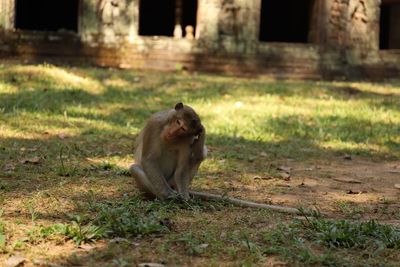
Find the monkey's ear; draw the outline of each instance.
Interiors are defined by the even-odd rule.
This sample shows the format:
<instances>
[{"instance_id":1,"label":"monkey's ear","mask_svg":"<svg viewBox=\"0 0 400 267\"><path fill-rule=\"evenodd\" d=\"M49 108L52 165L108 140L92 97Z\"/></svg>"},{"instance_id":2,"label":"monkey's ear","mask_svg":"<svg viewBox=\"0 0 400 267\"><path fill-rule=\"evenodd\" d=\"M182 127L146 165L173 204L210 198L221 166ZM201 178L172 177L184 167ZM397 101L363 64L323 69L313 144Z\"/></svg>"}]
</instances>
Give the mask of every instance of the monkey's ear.
<instances>
[{"instance_id":1,"label":"monkey's ear","mask_svg":"<svg viewBox=\"0 0 400 267\"><path fill-rule=\"evenodd\" d=\"M177 103L175 106L175 110L178 110L183 109L183 103L179 102L181 103Z\"/></svg>"}]
</instances>

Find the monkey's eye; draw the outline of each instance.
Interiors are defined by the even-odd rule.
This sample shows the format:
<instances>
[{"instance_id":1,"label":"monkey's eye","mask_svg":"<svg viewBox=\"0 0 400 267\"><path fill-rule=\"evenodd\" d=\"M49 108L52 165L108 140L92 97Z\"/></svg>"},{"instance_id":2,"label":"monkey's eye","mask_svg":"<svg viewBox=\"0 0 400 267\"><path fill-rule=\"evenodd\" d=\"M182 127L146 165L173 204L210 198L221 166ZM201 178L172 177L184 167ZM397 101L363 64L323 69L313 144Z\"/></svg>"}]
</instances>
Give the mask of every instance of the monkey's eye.
<instances>
[{"instance_id":1,"label":"monkey's eye","mask_svg":"<svg viewBox=\"0 0 400 267\"><path fill-rule=\"evenodd\" d=\"M182 126L182 124L181 120L177 119L176 122L179 126Z\"/></svg>"}]
</instances>

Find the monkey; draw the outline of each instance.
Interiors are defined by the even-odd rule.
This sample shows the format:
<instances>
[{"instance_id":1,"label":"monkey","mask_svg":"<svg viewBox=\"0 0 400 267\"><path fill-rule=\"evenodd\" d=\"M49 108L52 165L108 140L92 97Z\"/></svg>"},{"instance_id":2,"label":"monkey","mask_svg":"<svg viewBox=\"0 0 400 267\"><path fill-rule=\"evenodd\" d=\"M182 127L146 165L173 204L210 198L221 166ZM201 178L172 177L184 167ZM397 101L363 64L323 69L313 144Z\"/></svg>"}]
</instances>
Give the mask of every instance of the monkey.
<instances>
[{"instance_id":1,"label":"monkey","mask_svg":"<svg viewBox=\"0 0 400 267\"><path fill-rule=\"evenodd\" d=\"M270 205L243 200L235 198L202 192L189 191L189 187L201 164L207 156L207 148L205 144L206 131L197 113L191 107L178 102L173 109L157 112L150 117L142 131L138 134L135 155L135 163L130 166L130 173L134 178L139 189L148 199L158 198L162 200L173 199L188 200L190 196L199 198L205 200L223 200L235 205L244 207L261 208L285 213L301 215L313 215L313 213L308 211L302 211L295 208L276 205Z\"/></svg>"},{"instance_id":2,"label":"monkey","mask_svg":"<svg viewBox=\"0 0 400 267\"><path fill-rule=\"evenodd\" d=\"M190 106L184 105L180 102L172 109L156 113L150 117L144 128L139 134L137 141L137 148L135 154L135 164L131 165L130 171L135 180L140 191L144 193L146 197L151 198L157 197L163 200L170 198L181 198L185 200L189 199L189 187L193 178L196 174L201 163L205 158L207 153L207 149L205 143L206 132L197 113Z\"/></svg>"}]
</instances>

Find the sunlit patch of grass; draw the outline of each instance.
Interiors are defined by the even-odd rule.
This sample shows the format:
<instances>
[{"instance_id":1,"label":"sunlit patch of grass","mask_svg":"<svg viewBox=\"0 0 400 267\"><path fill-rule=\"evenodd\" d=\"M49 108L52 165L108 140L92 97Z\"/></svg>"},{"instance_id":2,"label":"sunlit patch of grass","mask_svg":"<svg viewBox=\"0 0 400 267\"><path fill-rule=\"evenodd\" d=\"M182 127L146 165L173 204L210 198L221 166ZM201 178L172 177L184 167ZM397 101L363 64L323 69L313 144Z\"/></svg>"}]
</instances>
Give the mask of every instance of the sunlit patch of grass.
<instances>
[{"instance_id":1,"label":"sunlit patch of grass","mask_svg":"<svg viewBox=\"0 0 400 267\"><path fill-rule=\"evenodd\" d=\"M398 88L400 87L400 83L386 84L373 83L353 82L349 83L341 82L335 82L334 85L340 87L349 87L355 89L359 88L360 89L364 92L370 93L381 94L384 96L399 96L400 92L399 94Z\"/></svg>"},{"instance_id":2,"label":"sunlit patch of grass","mask_svg":"<svg viewBox=\"0 0 400 267\"><path fill-rule=\"evenodd\" d=\"M395 132L399 129L400 117L400 111L378 110L367 102L360 100L352 101L335 100L337 99L323 100L305 98L301 95L282 98L278 95L266 97L259 96L256 101L253 97L242 97L238 99L221 101L203 112L211 129L210 133L221 136L229 136L233 138L241 138L257 142L277 143L291 138L301 142L312 140L314 145L318 147L325 147L327 142L331 145L331 149L341 150L346 149L343 144L358 148L365 151L380 151L386 153L388 140L396 138ZM357 124L357 129L352 127Z\"/></svg>"},{"instance_id":3,"label":"sunlit patch of grass","mask_svg":"<svg viewBox=\"0 0 400 267\"><path fill-rule=\"evenodd\" d=\"M10 85L19 85L16 87L20 90L26 91L56 89L62 90L65 89L81 89L94 94L101 94L103 87L99 82L88 77L83 77L65 69L50 65L45 64L45 65L34 66L30 65L24 66L15 66L2 70L0 77Z\"/></svg>"},{"instance_id":4,"label":"sunlit patch of grass","mask_svg":"<svg viewBox=\"0 0 400 267\"><path fill-rule=\"evenodd\" d=\"M128 81L124 79L118 78L112 78L104 80L104 85L107 86L119 88L123 89L131 87L131 82Z\"/></svg>"},{"instance_id":5,"label":"sunlit patch of grass","mask_svg":"<svg viewBox=\"0 0 400 267\"><path fill-rule=\"evenodd\" d=\"M321 142L320 146L322 147L320 148L330 149L334 147L336 149L340 151L347 151L347 153L352 153L357 155L360 154L366 154L362 152L365 151L369 151L369 153L374 154L390 154L390 150L389 150L384 146L376 145L365 143L349 142L337 140L333 140L329 142Z\"/></svg>"}]
</instances>

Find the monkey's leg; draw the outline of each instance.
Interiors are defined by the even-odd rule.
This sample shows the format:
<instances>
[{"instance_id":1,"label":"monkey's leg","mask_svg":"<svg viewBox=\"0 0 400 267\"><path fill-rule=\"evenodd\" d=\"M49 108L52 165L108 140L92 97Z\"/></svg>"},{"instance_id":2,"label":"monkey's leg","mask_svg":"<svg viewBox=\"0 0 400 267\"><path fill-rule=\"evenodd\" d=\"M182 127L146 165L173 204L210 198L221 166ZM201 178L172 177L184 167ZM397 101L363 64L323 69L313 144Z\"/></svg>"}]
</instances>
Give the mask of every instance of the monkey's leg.
<instances>
[{"instance_id":1,"label":"monkey's leg","mask_svg":"<svg viewBox=\"0 0 400 267\"><path fill-rule=\"evenodd\" d=\"M183 171L181 172L179 172L174 175L173 182L171 182L177 191L180 197L184 199L184 200L188 200L189 198L189 192L188 187L189 185L188 180L189 180L185 174L187 174Z\"/></svg>"},{"instance_id":2,"label":"monkey's leg","mask_svg":"<svg viewBox=\"0 0 400 267\"><path fill-rule=\"evenodd\" d=\"M197 157L195 154L196 151L194 151L195 147L192 147L191 151L185 152L188 154L181 153L179 162L182 163L178 167L174 175L174 181L177 187L178 193L186 200L190 198L189 187L194 177L197 173L201 163L205 158L207 154L207 148L204 144L204 138L199 138L203 140L200 147L197 147L198 151L197 152ZM198 142L193 145L198 145Z\"/></svg>"},{"instance_id":3,"label":"monkey's leg","mask_svg":"<svg viewBox=\"0 0 400 267\"><path fill-rule=\"evenodd\" d=\"M156 198L155 194L152 193L151 186L145 173L139 164L132 164L129 169L136 182L137 186L146 198L151 199Z\"/></svg>"},{"instance_id":4,"label":"monkey's leg","mask_svg":"<svg viewBox=\"0 0 400 267\"><path fill-rule=\"evenodd\" d=\"M185 168L179 169L176 172L174 176L174 180L177 187L177 190L180 195L186 200L190 199L189 191L189 187L195 175L196 175L201 162L196 162L198 163L191 163L186 165Z\"/></svg>"}]
</instances>

